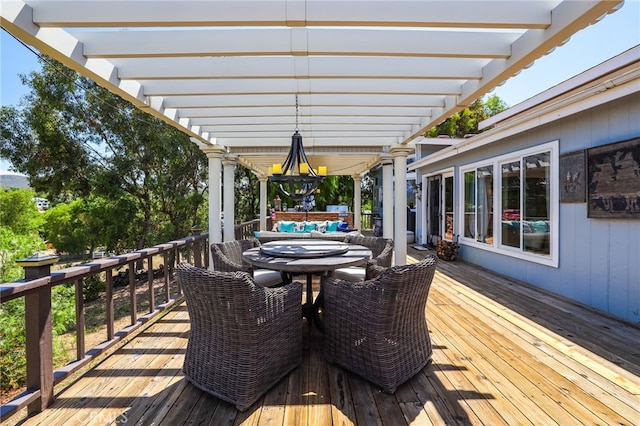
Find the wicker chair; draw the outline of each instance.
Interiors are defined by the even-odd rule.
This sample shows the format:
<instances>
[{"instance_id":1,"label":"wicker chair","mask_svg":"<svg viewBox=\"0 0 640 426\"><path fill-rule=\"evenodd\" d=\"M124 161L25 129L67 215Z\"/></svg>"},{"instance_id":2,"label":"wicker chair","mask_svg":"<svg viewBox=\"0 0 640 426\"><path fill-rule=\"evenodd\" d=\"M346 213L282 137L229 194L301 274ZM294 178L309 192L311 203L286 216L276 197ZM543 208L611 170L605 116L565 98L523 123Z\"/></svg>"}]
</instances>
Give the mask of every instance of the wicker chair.
<instances>
[{"instance_id":1,"label":"wicker chair","mask_svg":"<svg viewBox=\"0 0 640 426\"><path fill-rule=\"evenodd\" d=\"M329 278L324 282L325 302L324 318L325 334L324 339L325 359L357 374L372 382L387 392L393 393L398 386L412 377L431 362L432 350L425 314L425 310L429 291L436 267L438 257L431 255L416 264L386 268L378 278L358 283Z\"/></svg>"},{"instance_id":2,"label":"wicker chair","mask_svg":"<svg viewBox=\"0 0 640 426\"><path fill-rule=\"evenodd\" d=\"M243 252L252 248L259 247L261 244L257 238L249 238L247 239L211 244L211 252L214 270L222 272L232 272L241 271L250 273L257 284L266 287L278 286L291 280L284 276L280 272L266 269L254 269L249 265L243 262L242 255Z\"/></svg>"},{"instance_id":3,"label":"wicker chair","mask_svg":"<svg viewBox=\"0 0 640 426\"><path fill-rule=\"evenodd\" d=\"M277 288L267 288L255 285L250 275L245 272L232 273L212 271L181 263L176 268L177 278L185 295L191 326L183 368L186 379L198 388L235 405L240 412L246 410L267 391L301 363L302 352L302 314L301 309L302 287L301 283L293 283Z\"/></svg>"},{"instance_id":4,"label":"wicker chair","mask_svg":"<svg viewBox=\"0 0 640 426\"><path fill-rule=\"evenodd\" d=\"M393 240L381 237L357 235L350 235L345 238L345 243L362 245L368 247L372 252L372 257L367 264L375 264L384 267L390 267L393 254ZM335 270L332 275L335 278L356 282L363 281L368 278L366 275L366 266L362 267L352 266L353 267L342 268Z\"/></svg>"}]
</instances>

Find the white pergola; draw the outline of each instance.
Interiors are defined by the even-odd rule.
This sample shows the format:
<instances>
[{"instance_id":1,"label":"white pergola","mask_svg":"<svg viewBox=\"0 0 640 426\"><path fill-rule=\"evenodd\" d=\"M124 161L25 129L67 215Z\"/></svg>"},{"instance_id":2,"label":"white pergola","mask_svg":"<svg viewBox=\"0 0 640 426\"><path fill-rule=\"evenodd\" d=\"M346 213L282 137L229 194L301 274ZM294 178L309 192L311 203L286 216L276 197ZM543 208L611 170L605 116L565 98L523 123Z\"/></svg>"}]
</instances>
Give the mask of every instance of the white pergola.
<instances>
[{"instance_id":1,"label":"white pergola","mask_svg":"<svg viewBox=\"0 0 640 426\"><path fill-rule=\"evenodd\" d=\"M327 165L329 175L347 175L355 177L355 225L359 227L360 176L380 163L387 183L395 175L395 192L389 184L383 186L385 236L395 239L396 263L406 262L406 157L413 152L413 144L426 131L478 99L567 40L577 32L622 6L623 0L400 1L390 0L246 0L227 1L1 0L0 23L8 32L189 135L209 157L210 217L210 241L221 241L221 173L225 178L225 239L233 238L233 169L239 162L260 176L263 229L265 225L267 168L274 163L282 163L288 151L296 122L295 95L299 95L299 128L311 165Z\"/></svg>"}]
</instances>

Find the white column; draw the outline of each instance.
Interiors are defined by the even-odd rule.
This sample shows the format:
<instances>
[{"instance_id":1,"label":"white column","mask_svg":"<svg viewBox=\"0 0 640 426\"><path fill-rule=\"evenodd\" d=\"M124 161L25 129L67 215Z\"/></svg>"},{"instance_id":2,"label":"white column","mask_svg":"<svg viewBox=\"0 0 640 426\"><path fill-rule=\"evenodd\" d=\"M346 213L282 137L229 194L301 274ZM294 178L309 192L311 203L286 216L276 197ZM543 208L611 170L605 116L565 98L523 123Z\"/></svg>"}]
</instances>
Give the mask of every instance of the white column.
<instances>
[{"instance_id":1,"label":"white column","mask_svg":"<svg viewBox=\"0 0 640 426\"><path fill-rule=\"evenodd\" d=\"M390 153L393 157L394 161L395 188L394 195L395 218L394 231L394 251L395 265L405 265L407 253L407 186L406 169L407 165L406 161L409 154L413 152L413 148L409 148L405 146L397 146L390 149Z\"/></svg>"},{"instance_id":2,"label":"white column","mask_svg":"<svg viewBox=\"0 0 640 426\"><path fill-rule=\"evenodd\" d=\"M353 215L353 227L361 232L362 232L361 219L362 204L361 197L361 187L362 177L359 175L353 175L354 187Z\"/></svg>"},{"instance_id":3,"label":"white column","mask_svg":"<svg viewBox=\"0 0 640 426\"><path fill-rule=\"evenodd\" d=\"M259 178L260 192L260 196L259 194L260 200L259 204L260 206L260 231L266 230L267 216L266 218L267 212L267 188L268 176L260 176Z\"/></svg>"},{"instance_id":4,"label":"white column","mask_svg":"<svg viewBox=\"0 0 640 426\"><path fill-rule=\"evenodd\" d=\"M209 200L209 244L222 242L221 215L220 201L221 185L221 162L226 150L216 146L206 146L201 149L206 153L208 160L208 182L209 192L208 196Z\"/></svg>"},{"instance_id":5,"label":"white column","mask_svg":"<svg viewBox=\"0 0 640 426\"><path fill-rule=\"evenodd\" d=\"M382 180L383 198L382 196L383 211L383 238L393 238L394 215L393 202L393 182L394 178L393 173L393 162L391 156L387 156L381 160L383 173Z\"/></svg>"},{"instance_id":6,"label":"white column","mask_svg":"<svg viewBox=\"0 0 640 426\"><path fill-rule=\"evenodd\" d=\"M222 162L223 168L223 182L224 186L223 191L224 226L223 227L224 241L231 241L235 240L235 231L234 227L235 221L235 207L234 203L235 187L235 171L237 160L236 156L226 156Z\"/></svg>"}]
</instances>

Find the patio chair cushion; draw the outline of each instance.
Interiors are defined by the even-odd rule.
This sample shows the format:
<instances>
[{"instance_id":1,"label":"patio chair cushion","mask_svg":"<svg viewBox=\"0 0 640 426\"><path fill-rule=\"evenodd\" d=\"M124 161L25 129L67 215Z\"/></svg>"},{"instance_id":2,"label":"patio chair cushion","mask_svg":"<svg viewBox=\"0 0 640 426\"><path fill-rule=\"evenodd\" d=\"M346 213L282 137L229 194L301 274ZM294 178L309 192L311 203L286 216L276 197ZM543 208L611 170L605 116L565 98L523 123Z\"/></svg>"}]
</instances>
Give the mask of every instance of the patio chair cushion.
<instances>
[{"instance_id":1,"label":"patio chair cushion","mask_svg":"<svg viewBox=\"0 0 640 426\"><path fill-rule=\"evenodd\" d=\"M365 236L360 234L356 235L349 234L344 240L346 243L357 244L365 246L372 250L372 259L368 261L364 267L355 266L336 269L333 273L333 277L354 282L363 281L368 278L366 269L368 264L374 264L381 267L387 267L391 266L391 261L393 253L393 240L381 237Z\"/></svg>"},{"instance_id":2,"label":"patio chair cushion","mask_svg":"<svg viewBox=\"0 0 640 426\"><path fill-rule=\"evenodd\" d=\"M364 281L366 273L366 269L362 267L347 267L345 268L336 269L333 273L332 276L337 279L346 280L353 282Z\"/></svg>"},{"instance_id":3,"label":"patio chair cushion","mask_svg":"<svg viewBox=\"0 0 640 426\"><path fill-rule=\"evenodd\" d=\"M259 247L261 244L257 238L249 238L242 240L228 241L221 243L213 243L211 246L211 254L213 262L213 270L221 272L232 272L241 271L251 273L256 284L267 287L281 285L285 280L281 272L265 269L254 269L249 265L243 262L242 255L243 252L252 248Z\"/></svg>"},{"instance_id":4,"label":"patio chair cushion","mask_svg":"<svg viewBox=\"0 0 640 426\"><path fill-rule=\"evenodd\" d=\"M265 269L253 269L253 278L257 285L265 287L272 287L280 285L284 282L281 272Z\"/></svg>"}]
</instances>

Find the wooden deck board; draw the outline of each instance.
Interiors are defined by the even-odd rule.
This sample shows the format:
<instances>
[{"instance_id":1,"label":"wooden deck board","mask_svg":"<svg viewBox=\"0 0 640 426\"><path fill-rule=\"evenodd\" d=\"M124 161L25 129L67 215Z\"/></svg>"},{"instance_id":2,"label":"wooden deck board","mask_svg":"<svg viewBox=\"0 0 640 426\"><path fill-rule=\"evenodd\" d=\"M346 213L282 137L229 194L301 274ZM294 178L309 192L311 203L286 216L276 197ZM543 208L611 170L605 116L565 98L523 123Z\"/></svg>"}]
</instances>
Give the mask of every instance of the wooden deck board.
<instances>
[{"instance_id":1,"label":"wooden deck board","mask_svg":"<svg viewBox=\"0 0 640 426\"><path fill-rule=\"evenodd\" d=\"M304 339L308 345L301 364L244 413L237 412L233 406L195 388L183 378L181 371L189 328L187 308L183 305L169 313L57 395L54 405L42 413L24 421L25 425L133 424L270 425L511 425L586 424L627 425L640 424L640 327L622 322L581 305L463 262L440 262L429 298L426 312L434 348L433 362L390 396L360 378L322 360L322 335L305 327ZM423 256L426 252L409 251L410 256Z\"/></svg>"},{"instance_id":2,"label":"wooden deck board","mask_svg":"<svg viewBox=\"0 0 640 426\"><path fill-rule=\"evenodd\" d=\"M502 338L499 336L509 336L510 341L531 354L530 362L535 370L550 384L563 383L558 389L570 397L569 402L578 394L584 393L578 400L581 405L585 405L590 410L605 416L613 415L614 419L609 419L608 424L617 424L616 415L627 416L628 423L637 412L621 401L616 401L619 389L618 385L610 384L601 377L597 379L598 386L592 387L588 379L594 372L583 364L570 357L562 357L556 348L551 347L543 342L515 328L507 328L504 322L493 320L490 316L485 316L487 323L494 331L498 332L497 336L491 336L494 341ZM637 398L632 395L627 395L632 398L626 402L630 403L637 403ZM614 410L605 403L613 403ZM530 379L534 375L526 374ZM623 423L623 419L617 420Z\"/></svg>"}]
</instances>

